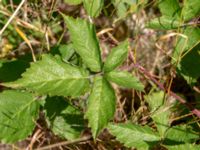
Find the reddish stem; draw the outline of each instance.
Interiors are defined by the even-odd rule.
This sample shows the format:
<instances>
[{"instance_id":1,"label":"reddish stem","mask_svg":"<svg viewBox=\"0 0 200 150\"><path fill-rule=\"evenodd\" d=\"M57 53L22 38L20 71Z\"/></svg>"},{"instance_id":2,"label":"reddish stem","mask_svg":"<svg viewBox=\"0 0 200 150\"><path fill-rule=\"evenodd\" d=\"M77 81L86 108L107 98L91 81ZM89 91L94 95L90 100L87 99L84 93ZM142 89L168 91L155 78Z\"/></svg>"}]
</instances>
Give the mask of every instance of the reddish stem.
<instances>
[{"instance_id":1,"label":"reddish stem","mask_svg":"<svg viewBox=\"0 0 200 150\"><path fill-rule=\"evenodd\" d=\"M185 100L181 97L172 91L169 91L165 89L164 85L157 80L144 68L140 65L139 64L135 64L132 57L130 55L129 57L132 61L133 63L127 68L126 69L130 71L131 70L135 68L135 69L139 69L137 70L148 78L162 90L168 94L169 95L173 97L177 100L182 104L186 106L191 112L199 118L200 118L200 110L199 110L195 108Z\"/></svg>"}]
</instances>

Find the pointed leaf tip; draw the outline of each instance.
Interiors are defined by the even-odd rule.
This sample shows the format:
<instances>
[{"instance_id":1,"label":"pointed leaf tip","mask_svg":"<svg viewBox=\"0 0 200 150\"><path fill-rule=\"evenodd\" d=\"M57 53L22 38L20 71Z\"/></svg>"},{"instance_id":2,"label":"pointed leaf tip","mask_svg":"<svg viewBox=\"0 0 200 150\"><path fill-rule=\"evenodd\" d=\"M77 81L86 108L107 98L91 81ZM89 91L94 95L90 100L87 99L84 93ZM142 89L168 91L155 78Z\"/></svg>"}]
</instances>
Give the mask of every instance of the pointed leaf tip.
<instances>
[{"instance_id":1,"label":"pointed leaf tip","mask_svg":"<svg viewBox=\"0 0 200 150\"><path fill-rule=\"evenodd\" d=\"M84 7L86 10L88 15L92 17L98 17L101 12L102 9L104 4L104 0L83 0Z\"/></svg>"},{"instance_id":2,"label":"pointed leaf tip","mask_svg":"<svg viewBox=\"0 0 200 150\"><path fill-rule=\"evenodd\" d=\"M71 39L73 44L73 46L76 52L80 55L83 60L83 61L91 71L96 72L100 72L102 64L101 63L101 56L99 44L98 39L97 39L95 30L94 25L91 24L85 20L81 19L75 19L71 17L63 15L65 21L69 30Z\"/></svg>"},{"instance_id":3,"label":"pointed leaf tip","mask_svg":"<svg viewBox=\"0 0 200 150\"><path fill-rule=\"evenodd\" d=\"M110 81L115 83L119 85L127 88L131 88L142 91L143 89L144 91L144 85L140 82L138 78L134 77L131 73L124 71L112 71L106 74L106 78Z\"/></svg>"},{"instance_id":4,"label":"pointed leaf tip","mask_svg":"<svg viewBox=\"0 0 200 150\"><path fill-rule=\"evenodd\" d=\"M89 125L92 129L92 133L94 138L96 138L101 130L106 126L110 119L114 116L115 108L115 101L116 99L114 90L107 80L102 77L96 77L94 81L94 85L88 101L87 111L85 115L85 118L88 119L89 123Z\"/></svg>"},{"instance_id":5,"label":"pointed leaf tip","mask_svg":"<svg viewBox=\"0 0 200 150\"><path fill-rule=\"evenodd\" d=\"M116 47L112 49L109 55L108 55L104 65L104 70L105 72L109 72L113 70L123 63L127 57L128 53L128 44L129 46L128 40L125 40L125 41L121 43Z\"/></svg>"}]
</instances>

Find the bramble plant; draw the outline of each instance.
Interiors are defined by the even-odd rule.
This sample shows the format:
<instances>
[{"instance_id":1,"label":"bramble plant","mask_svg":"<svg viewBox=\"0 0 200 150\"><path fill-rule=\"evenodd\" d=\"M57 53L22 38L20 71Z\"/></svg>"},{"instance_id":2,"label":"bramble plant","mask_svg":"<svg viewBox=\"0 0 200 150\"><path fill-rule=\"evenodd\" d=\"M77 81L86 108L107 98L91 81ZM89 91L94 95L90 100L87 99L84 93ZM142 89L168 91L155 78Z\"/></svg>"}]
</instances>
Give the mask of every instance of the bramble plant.
<instances>
[{"instance_id":1,"label":"bramble plant","mask_svg":"<svg viewBox=\"0 0 200 150\"><path fill-rule=\"evenodd\" d=\"M44 113L45 121L49 129L56 135L63 139L72 140L72 141L84 136L83 132L89 127L91 130L91 135L88 140L93 138L94 142L106 128L120 142L125 146L129 148L135 148L139 150L148 149L165 148L171 150L195 150L200 149L199 140L199 131L194 129L190 124L178 124L172 125L170 118L177 106L178 103L165 100L167 96L172 97L187 107L193 117L200 118L200 113L198 109L186 101L182 97L167 89L159 82L150 75L144 68L137 64L131 54L130 41L128 38L112 48L105 58L102 57L102 50L96 32L95 25L92 20L100 15L104 7L104 0L65 0L65 3L72 5L80 5L82 2L89 19L77 18L73 17L60 12L70 36L70 41L66 44L58 44L55 54L52 49L50 52L37 57L37 61L29 63L23 57L15 60L0 60L0 68L2 92L0 94L0 141L3 143L14 143L25 139L32 134L36 127L36 123L40 116L40 112ZM191 87L198 83L200 72L199 68L200 64L200 30L198 26L194 26L190 21L200 15L200 7L199 0L184 0L182 3L177 0L156 0L162 16L151 20L147 25L148 28L169 30L173 30L177 38L171 62L177 70L178 74L182 75L187 82ZM117 123L114 116L116 111L117 101L117 92L114 87L116 85L124 89L135 90L144 98L143 103L147 104L149 112L148 117L151 123L147 124L128 118L125 123ZM139 11L149 1L145 0L113 0L112 3L117 10L117 14L120 19L125 19L127 10L129 14ZM143 74L151 82L157 85L159 88L152 89L149 95L145 92L145 84L136 76L138 72ZM131 58L132 64L125 68L122 66L128 58ZM131 73L132 69L135 69L137 73ZM78 100L78 104L73 102Z\"/></svg>"}]
</instances>

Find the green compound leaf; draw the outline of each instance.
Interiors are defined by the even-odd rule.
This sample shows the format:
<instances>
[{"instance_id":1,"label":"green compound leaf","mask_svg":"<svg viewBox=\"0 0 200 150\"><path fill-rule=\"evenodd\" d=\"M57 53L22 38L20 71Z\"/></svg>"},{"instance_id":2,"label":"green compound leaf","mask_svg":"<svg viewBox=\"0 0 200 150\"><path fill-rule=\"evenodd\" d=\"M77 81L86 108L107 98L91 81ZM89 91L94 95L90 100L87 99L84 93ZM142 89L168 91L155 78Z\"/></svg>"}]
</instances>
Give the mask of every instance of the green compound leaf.
<instances>
[{"instance_id":1,"label":"green compound leaf","mask_svg":"<svg viewBox=\"0 0 200 150\"><path fill-rule=\"evenodd\" d=\"M180 8L178 0L159 0L158 2L158 6L160 10L160 12L161 12L163 16L173 17L177 17L181 14L180 13L181 8Z\"/></svg>"},{"instance_id":2,"label":"green compound leaf","mask_svg":"<svg viewBox=\"0 0 200 150\"><path fill-rule=\"evenodd\" d=\"M174 55L173 54L174 59L178 60L180 56L184 54L184 52L185 52L190 49L190 50L196 45L199 43L200 35L200 29L192 27L186 27L183 32L183 35L184 33L185 37L180 37L175 48Z\"/></svg>"},{"instance_id":3,"label":"green compound leaf","mask_svg":"<svg viewBox=\"0 0 200 150\"><path fill-rule=\"evenodd\" d=\"M169 128L170 124L169 118L170 112L169 107L165 106L164 100L165 98L165 93L161 91L160 92L156 92L151 94L147 96L145 96L145 100L148 102L151 113L151 116L156 125L157 128L161 137L164 137L166 130Z\"/></svg>"},{"instance_id":4,"label":"green compound leaf","mask_svg":"<svg viewBox=\"0 0 200 150\"><path fill-rule=\"evenodd\" d=\"M147 101L150 111L153 112L157 110L162 106L163 106L165 97L163 96L165 96L164 92L160 91L162 92L156 92L152 93L149 95L145 96L145 100Z\"/></svg>"},{"instance_id":5,"label":"green compound leaf","mask_svg":"<svg viewBox=\"0 0 200 150\"><path fill-rule=\"evenodd\" d=\"M89 86L88 73L84 69L74 66L69 65L54 57L50 55L43 55L42 60L35 63L32 63L30 68L24 73L22 74L22 78L16 81L2 84L5 86L15 88L26 88L37 92L40 94L45 94L63 96L79 96L85 93Z\"/></svg>"},{"instance_id":6,"label":"green compound leaf","mask_svg":"<svg viewBox=\"0 0 200 150\"><path fill-rule=\"evenodd\" d=\"M112 2L113 4L116 8L117 14L119 18L124 18L127 14L128 9L125 2L121 0L113 0Z\"/></svg>"},{"instance_id":7,"label":"green compound leaf","mask_svg":"<svg viewBox=\"0 0 200 150\"><path fill-rule=\"evenodd\" d=\"M184 0L184 6L183 4L182 14L184 21L189 21L189 20L194 18L195 17L199 16L200 14L200 3L199 5L200 1L198 0Z\"/></svg>"},{"instance_id":8,"label":"green compound leaf","mask_svg":"<svg viewBox=\"0 0 200 150\"><path fill-rule=\"evenodd\" d=\"M132 88L137 90L141 90L141 92L144 88L144 85L140 82L138 78L134 77L131 73L124 71L112 71L106 74L106 78L110 81L115 83L121 86L128 88Z\"/></svg>"},{"instance_id":9,"label":"green compound leaf","mask_svg":"<svg viewBox=\"0 0 200 150\"><path fill-rule=\"evenodd\" d=\"M177 126L174 126L172 127L168 130L167 130L164 143L166 145L171 145L175 143L183 143L183 142L187 143L194 142L194 141L199 139L199 135L193 131L190 127L188 127L185 125L181 125Z\"/></svg>"},{"instance_id":10,"label":"green compound leaf","mask_svg":"<svg viewBox=\"0 0 200 150\"><path fill-rule=\"evenodd\" d=\"M108 56L104 65L104 70L105 72L109 72L113 70L117 67L122 64L127 57L128 53L128 44L129 46L128 40L127 40L123 42L118 45L117 47L113 48Z\"/></svg>"},{"instance_id":11,"label":"green compound leaf","mask_svg":"<svg viewBox=\"0 0 200 150\"><path fill-rule=\"evenodd\" d=\"M101 12L102 9L104 4L104 0L83 0L84 7L86 10L89 16L94 17L98 17Z\"/></svg>"},{"instance_id":12,"label":"green compound leaf","mask_svg":"<svg viewBox=\"0 0 200 150\"><path fill-rule=\"evenodd\" d=\"M177 29L180 25L180 21L178 19L169 17L167 16L161 16L163 17L159 17L154 19L149 22L146 26L153 29L160 29L164 30Z\"/></svg>"},{"instance_id":13,"label":"green compound leaf","mask_svg":"<svg viewBox=\"0 0 200 150\"><path fill-rule=\"evenodd\" d=\"M82 0L64 0L65 3L72 5L77 5L82 3Z\"/></svg>"},{"instance_id":14,"label":"green compound leaf","mask_svg":"<svg viewBox=\"0 0 200 150\"><path fill-rule=\"evenodd\" d=\"M94 26L86 21L81 19L74 19L74 18L63 15L65 21L68 27L75 51L80 55L83 60L83 61L87 66L87 67L91 69L91 71L97 72L101 71L101 60L99 43L98 42L95 31Z\"/></svg>"},{"instance_id":15,"label":"green compound leaf","mask_svg":"<svg viewBox=\"0 0 200 150\"><path fill-rule=\"evenodd\" d=\"M197 80L200 76L200 66L199 68L200 64L200 44L197 45L199 46L194 47L191 51L182 58L180 63L177 68L178 68L178 72L185 78L188 83L192 85L193 83L197 82Z\"/></svg>"},{"instance_id":16,"label":"green compound leaf","mask_svg":"<svg viewBox=\"0 0 200 150\"><path fill-rule=\"evenodd\" d=\"M115 93L112 87L107 80L102 77L96 77L94 80L94 85L90 96L89 97L87 109L87 111L85 115L85 118L87 118L89 122L89 125L92 129L92 133L94 138L98 135L101 130L105 127L110 119L114 116L115 108L115 99L116 101Z\"/></svg>"},{"instance_id":17,"label":"green compound leaf","mask_svg":"<svg viewBox=\"0 0 200 150\"><path fill-rule=\"evenodd\" d=\"M155 123L159 133L161 137L164 137L165 133L169 127L170 123L169 119L170 115L170 113L169 108L165 107L161 107L160 109L151 115L152 118Z\"/></svg>"},{"instance_id":18,"label":"green compound leaf","mask_svg":"<svg viewBox=\"0 0 200 150\"><path fill-rule=\"evenodd\" d=\"M39 105L38 103L30 93L14 91L12 90L8 90L1 93L0 94L0 130L1 132L0 137L0 141L4 143L13 143L24 139L31 134L35 126L35 123L38 117L39 109Z\"/></svg>"},{"instance_id":19,"label":"green compound leaf","mask_svg":"<svg viewBox=\"0 0 200 150\"><path fill-rule=\"evenodd\" d=\"M187 37L180 37L175 48L175 50L173 56L174 59L172 61L176 63L175 61L178 61L178 68L177 66L178 71L187 81L190 84L194 83L200 76L200 40L199 42L200 36L200 28L188 27L183 31L183 34Z\"/></svg>"},{"instance_id":20,"label":"green compound leaf","mask_svg":"<svg viewBox=\"0 0 200 150\"><path fill-rule=\"evenodd\" d=\"M71 140L79 138L84 128L84 119L82 113L76 108L68 103L64 98L60 97L50 97L52 98L47 98L45 103L44 107L46 114L47 121L50 127L50 128L54 133L55 134L61 137L66 139Z\"/></svg>"},{"instance_id":21,"label":"green compound leaf","mask_svg":"<svg viewBox=\"0 0 200 150\"><path fill-rule=\"evenodd\" d=\"M123 19L124 18L131 12L135 12L137 10L136 7L139 6L140 2L139 1L137 5L137 2L134 0L112 0L112 4L115 6L117 14L118 17Z\"/></svg>"},{"instance_id":22,"label":"green compound leaf","mask_svg":"<svg viewBox=\"0 0 200 150\"><path fill-rule=\"evenodd\" d=\"M186 143L186 144L175 145L171 145L165 146L168 150L199 150L200 149L200 145L195 145Z\"/></svg>"},{"instance_id":23,"label":"green compound leaf","mask_svg":"<svg viewBox=\"0 0 200 150\"><path fill-rule=\"evenodd\" d=\"M146 126L142 126L129 123L122 123L120 124L116 124L118 125L113 124L109 124L108 127L109 131L115 136L116 136L117 140L118 140L124 144L125 146L130 147L134 147L138 149L147 149L157 143L160 139L159 135L150 128L151 127Z\"/></svg>"}]
</instances>

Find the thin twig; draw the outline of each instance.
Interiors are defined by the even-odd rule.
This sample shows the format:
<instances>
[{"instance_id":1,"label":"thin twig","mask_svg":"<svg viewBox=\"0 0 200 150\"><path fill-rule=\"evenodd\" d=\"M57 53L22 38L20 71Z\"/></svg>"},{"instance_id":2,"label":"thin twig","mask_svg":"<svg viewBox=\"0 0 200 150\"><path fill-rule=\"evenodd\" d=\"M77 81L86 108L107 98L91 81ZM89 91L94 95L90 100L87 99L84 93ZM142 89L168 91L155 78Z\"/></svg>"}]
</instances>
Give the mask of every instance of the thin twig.
<instances>
[{"instance_id":1,"label":"thin twig","mask_svg":"<svg viewBox=\"0 0 200 150\"><path fill-rule=\"evenodd\" d=\"M33 148L34 143L38 140L36 139L38 139L44 134L40 132L42 131L39 129L34 133L34 134L32 138L30 143L26 149L27 150L32 150Z\"/></svg>"},{"instance_id":2,"label":"thin twig","mask_svg":"<svg viewBox=\"0 0 200 150\"><path fill-rule=\"evenodd\" d=\"M12 15L4 26L1 30L0 33L0 37L2 34L11 22L17 14L22 6L26 1L27 0L22 0L21 3L20 3L15 11Z\"/></svg>"},{"instance_id":3,"label":"thin twig","mask_svg":"<svg viewBox=\"0 0 200 150\"><path fill-rule=\"evenodd\" d=\"M113 28L107 28L105 29L104 29L98 32L97 34L98 38L99 36L111 31L113 31Z\"/></svg>"},{"instance_id":4,"label":"thin twig","mask_svg":"<svg viewBox=\"0 0 200 150\"><path fill-rule=\"evenodd\" d=\"M44 33L43 29L39 29L39 28L23 20L22 20L16 16L14 19L16 20L16 24L26 28L31 29L35 31L37 31L43 33ZM0 13L6 16L10 16L12 15L8 12L6 11L8 10L3 10L5 11L0 10Z\"/></svg>"},{"instance_id":5,"label":"thin twig","mask_svg":"<svg viewBox=\"0 0 200 150\"><path fill-rule=\"evenodd\" d=\"M90 139L91 139L91 135L87 136L85 136L81 138L73 140L74 141L65 141L58 143L46 146L36 149L37 150L48 150L56 147L61 146L72 144L81 142L86 141Z\"/></svg>"}]
</instances>

